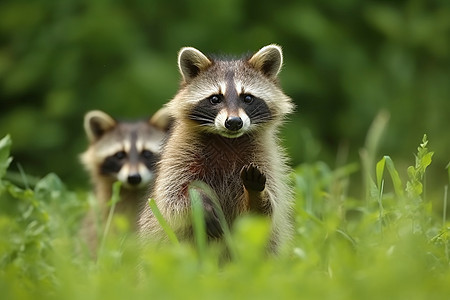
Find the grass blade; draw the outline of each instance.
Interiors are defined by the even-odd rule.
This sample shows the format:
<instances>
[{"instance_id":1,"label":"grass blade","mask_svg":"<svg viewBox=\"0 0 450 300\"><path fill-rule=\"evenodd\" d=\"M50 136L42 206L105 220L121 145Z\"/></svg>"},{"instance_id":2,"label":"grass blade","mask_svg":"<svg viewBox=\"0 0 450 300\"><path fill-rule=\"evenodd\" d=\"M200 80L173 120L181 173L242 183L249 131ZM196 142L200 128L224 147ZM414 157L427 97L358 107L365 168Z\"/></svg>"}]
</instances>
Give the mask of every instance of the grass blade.
<instances>
[{"instance_id":1,"label":"grass blade","mask_svg":"<svg viewBox=\"0 0 450 300\"><path fill-rule=\"evenodd\" d=\"M444 188L444 195L443 212L443 228L445 228L446 224L446 215L448 199L448 186L447 184Z\"/></svg>"},{"instance_id":2,"label":"grass blade","mask_svg":"<svg viewBox=\"0 0 450 300\"><path fill-rule=\"evenodd\" d=\"M384 156L376 165L376 170L377 186L380 192L380 190L383 177L384 170L386 161L386 156Z\"/></svg>"},{"instance_id":3,"label":"grass blade","mask_svg":"<svg viewBox=\"0 0 450 300\"><path fill-rule=\"evenodd\" d=\"M444 190L444 195L443 214L443 220L442 232L447 232L447 234L449 229L447 226L447 220L446 222L447 217L447 213L448 193L448 185L445 185ZM447 239L444 244L445 254L446 259L447 263L448 263L450 259L449 256L449 244ZM450 168L449 168L450 162L448 166L447 164L447 169L449 169L449 180L450 182Z\"/></svg>"},{"instance_id":4,"label":"grass blade","mask_svg":"<svg viewBox=\"0 0 450 300\"><path fill-rule=\"evenodd\" d=\"M110 208L102 237L99 250L99 255L104 252L103 251L106 240L106 238L109 232L116 205L120 200L120 192L121 184L123 184L119 181L115 181L112 187L112 194L111 199L109 203L110 204Z\"/></svg>"},{"instance_id":5,"label":"grass blade","mask_svg":"<svg viewBox=\"0 0 450 300\"><path fill-rule=\"evenodd\" d=\"M362 166L362 174L365 185L365 196L367 203L372 197L373 191L372 193L373 182L372 175L374 171L373 167L375 164L376 155L381 137L387 126L390 116L387 111L381 110L375 118L370 127L367 135L365 143L364 148L360 150L360 154Z\"/></svg>"},{"instance_id":6,"label":"grass blade","mask_svg":"<svg viewBox=\"0 0 450 300\"><path fill-rule=\"evenodd\" d=\"M179 246L179 242L174 232L170 227L162 215L156 204L155 200L153 199L149 199L149 206L160 225L163 229L172 243Z\"/></svg>"},{"instance_id":7,"label":"grass blade","mask_svg":"<svg viewBox=\"0 0 450 300\"><path fill-rule=\"evenodd\" d=\"M189 185L189 190L194 189L198 189L205 193L209 198L211 200L215 210L218 215L219 221L221 225L222 229L224 233L224 240L229 250L230 254L233 259L237 258L236 252L229 227L222 209L220 205L219 201L214 191L208 185L201 181L194 181Z\"/></svg>"},{"instance_id":8,"label":"grass blade","mask_svg":"<svg viewBox=\"0 0 450 300\"><path fill-rule=\"evenodd\" d=\"M9 135L6 135L4 138L0 139L0 179L3 178L6 173L6 171L10 164L12 160L12 157L10 157L10 150L12 143L11 139Z\"/></svg>"},{"instance_id":9,"label":"grass blade","mask_svg":"<svg viewBox=\"0 0 450 300\"><path fill-rule=\"evenodd\" d=\"M450 182L450 162L449 162L446 167L448 174L449 184Z\"/></svg>"},{"instance_id":10,"label":"grass blade","mask_svg":"<svg viewBox=\"0 0 450 300\"><path fill-rule=\"evenodd\" d=\"M204 216L204 212L202 200L199 191L193 188L189 188L189 195L191 200L192 214L192 221L194 233L195 241L197 245L198 251L199 251L200 261L203 261L206 251L206 244L207 240L205 219Z\"/></svg>"}]
</instances>

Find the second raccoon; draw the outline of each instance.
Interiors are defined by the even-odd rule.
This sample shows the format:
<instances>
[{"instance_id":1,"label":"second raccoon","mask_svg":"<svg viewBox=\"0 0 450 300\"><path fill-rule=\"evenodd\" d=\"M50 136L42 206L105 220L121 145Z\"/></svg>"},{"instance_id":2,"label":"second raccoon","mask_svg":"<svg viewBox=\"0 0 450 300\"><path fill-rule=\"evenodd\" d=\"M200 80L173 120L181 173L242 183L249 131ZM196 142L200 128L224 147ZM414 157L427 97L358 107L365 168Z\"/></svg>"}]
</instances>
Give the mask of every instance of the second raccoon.
<instances>
[{"instance_id":1,"label":"second raccoon","mask_svg":"<svg viewBox=\"0 0 450 300\"><path fill-rule=\"evenodd\" d=\"M120 200L116 207L116 211L128 216L130 223L134 226L143 197L154 180L155 174L155 166L160 156L161 147L166 137L169 125L169 119L165 113L165 109L161 109L153 117L148 120L126 122L117 120L102 111L96 110L88 112L84 119L84 128L90 144L87 150L81 154L81 161L90 174L98 204L99 218L94 216L92 210L87 216L84 223L84 233L92 247L95 247L96 232L94 223L96 219L104 220L107 213L107 203L110 199L112 194L112 186L115 181L121 181Z\"/></svg>"}]
</instances>

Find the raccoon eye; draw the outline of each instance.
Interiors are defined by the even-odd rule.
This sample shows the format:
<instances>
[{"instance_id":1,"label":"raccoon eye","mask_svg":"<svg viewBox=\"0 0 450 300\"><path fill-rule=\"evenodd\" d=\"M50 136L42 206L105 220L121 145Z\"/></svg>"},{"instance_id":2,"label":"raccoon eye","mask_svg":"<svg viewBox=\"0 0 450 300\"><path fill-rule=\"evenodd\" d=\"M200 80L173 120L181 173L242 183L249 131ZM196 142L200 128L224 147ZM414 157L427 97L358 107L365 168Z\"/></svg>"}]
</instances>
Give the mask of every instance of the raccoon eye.
<instances>
[{"instance_id":1,"label":"raccoon eye","mask_svg":"<svg viewBox=\"0 0 450 300\"><path fill-rule=\"evenodd\" d=\"M212 95L214 96L210 96L209 99L210 103L213 105L219 104L221 101L221 97L218 95Z\"/></svg>"},{"instance_id":2,"label":"raccoon eye","mask_svg":"<svg viewBox=\"0 0 450 300\"><path fill-rule=\"evenodd\" d=\"M249 104L253 102L254 98L252 95L244 95L243 101L245 102L243 103Z\"/></svg>"},{"instance_id":3,"label":"raccoon eye","mask_svg":"<svg viewBox=\"0 0 450 300\"><path fill-rule=\"evenodd\" d=\"M141 153L142 157L146 159L149 159L153 158L153 153L151 151L147 150L143 150Z\"/></svg>"},{"instance_id":4,"label":"raccoon eye","mask_svg":"<svg viewBox=\"0 0 450 300\"><path fill-rule=\"evenodd\" d=\"M113 155L115 158L120 160L125 158L126 156L126 152L124 151L120 151L118 152Z\"/></svg>"}]
</instances>

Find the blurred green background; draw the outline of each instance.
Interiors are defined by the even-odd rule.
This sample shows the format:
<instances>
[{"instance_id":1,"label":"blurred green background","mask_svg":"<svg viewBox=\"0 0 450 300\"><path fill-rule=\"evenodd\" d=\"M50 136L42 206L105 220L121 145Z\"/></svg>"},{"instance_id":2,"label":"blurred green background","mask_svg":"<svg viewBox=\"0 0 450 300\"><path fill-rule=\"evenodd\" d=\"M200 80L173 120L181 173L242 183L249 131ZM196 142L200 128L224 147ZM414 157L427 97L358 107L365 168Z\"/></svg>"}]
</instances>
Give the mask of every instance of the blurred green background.
<instances>
[{"instance_id":1,"label":"blurred green background","mask_svg":"<svg viewBox=\"0 0 450 300\"><path fill-rule=\"evenodd\" d=\"M38 176L54 171L66 182L74 187L86 187L88 180L78 161L78 154L88 146L82 127L83 114L90 109L101 109L119 118L148 117L176 93L180 77L176 65L177 51L184 46L193 46L206 53L228 53L237 55L256 50L269 43L278 43L284 48L285 64L281 76L282 87L296 102L297 110L283 130L284 141L292 158L292 164L322 160L333 166L338 162L358 160L358 151L363 145L370 123L381 109L390 112L390 122L381 144L380 154L390 154L396 163L412 164L413 152L425 132L429 135L430 149L436 152L432 165L438 177L446 173L444 169L449 160L450 136L450 0L374 1L341 0L337 1L254 1L220 0L208 1L114 0L3 0L0 6L0 136L10 133L13 140L13 155L27 173ZM17 163L10 168L17 169Z\"/></svg>"}]
</instances>

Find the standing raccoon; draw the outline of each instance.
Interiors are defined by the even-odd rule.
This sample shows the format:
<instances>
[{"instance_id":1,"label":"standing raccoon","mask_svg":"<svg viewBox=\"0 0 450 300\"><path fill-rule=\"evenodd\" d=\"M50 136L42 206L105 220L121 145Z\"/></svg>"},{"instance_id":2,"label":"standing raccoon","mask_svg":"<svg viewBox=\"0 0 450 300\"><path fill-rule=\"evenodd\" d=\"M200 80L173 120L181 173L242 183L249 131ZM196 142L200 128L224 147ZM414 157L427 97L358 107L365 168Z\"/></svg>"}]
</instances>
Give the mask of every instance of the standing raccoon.
<instances>
[{"instance_id":1,"label":"standing raccoon","mask_svg":"<svg viewBox=\"0 0 450 300\"><path fill-rule=\"evenodd\" d=\"M98 203L99 216L95 217L95 212L91 209L84 221L82 233L88 241L91 250L96 249L97 239L96 219L103 222L108 212L107 203L112 197L112 186L115 181L121 181L120 200L116 206L116 211L127 216L131 224L135 225L143 197L154 180L156 163L159 159L161 146L166 137L166 133L169 126L169 118L165 113L165 109L160 109L150 120L127 122L119 122L104 112L96 110L88 112L85 116L84 123L85 132L90 142L88 149L81 156L81 160L85 167L89 171Z\"/></svg>"},{"instance_id":2,"label":"standing raccoon","mask_svg":"<svg viewBox=\"0 0 450 300\"><path fill-rule=\"evenodd\" d=\"M294 106L290 98L284 94L279 85L277 76L281 68L283 59L281 48L276 45L267 45L250 57L236 60L224 60L207 57L197 49L189 47L182 48L178 57L178 64L182 77L181 87L176 95L166 106L168 112L174 120L171 135L166 144L160 160L152 196L163 216L179 238L190 241L193 237L190 212L191 205L188 193L188 188L192 182L199 180L207 184L215 193L228 224L231 225L236 218L244 213L253 211L269 216L272 222L271 247L275 252L279 244L285 242L289 237L291 230L290 216L292 201L291 190L288 183L289 170L283 150L278 143L277 132L285 116L293 111ZM146 205L139 219L140 234L144 239L160 241L168 239L150 208ZM199 189L203 203L207 233L210 238L219 238L223 232L212 201L206 193Z\"/></svg>"}]
</instances>

